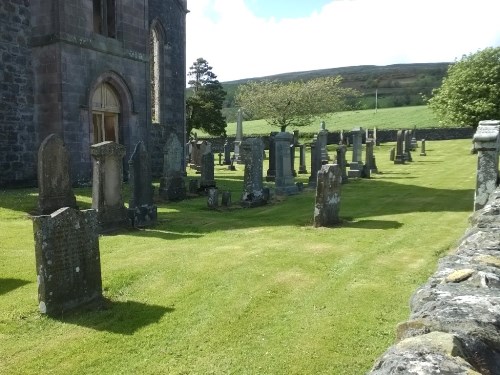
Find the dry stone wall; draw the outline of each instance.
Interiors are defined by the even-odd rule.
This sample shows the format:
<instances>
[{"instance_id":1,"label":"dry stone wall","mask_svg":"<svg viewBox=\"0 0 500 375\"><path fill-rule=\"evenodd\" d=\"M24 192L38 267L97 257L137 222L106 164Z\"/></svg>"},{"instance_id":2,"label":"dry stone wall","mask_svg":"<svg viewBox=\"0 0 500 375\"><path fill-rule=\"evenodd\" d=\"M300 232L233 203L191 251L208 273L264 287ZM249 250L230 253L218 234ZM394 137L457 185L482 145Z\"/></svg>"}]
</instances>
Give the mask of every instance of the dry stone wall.
<instances>
[{"instance_id":1,"label":"dry stone wall","mask_svg":"<svg viewBox=\"0 0 500 375\"><path fill-rule=\"evenodd\" d=\"M441 259L436 272L429 278L428 282L416 291L410 301L411 313L408 321L400 324L397 329L397 343L389 348L377 361L369 374L373 375L398 374L500 374L500 187L491 194L487 204L471 216L471 225L454 253Z\"/></svg>"}]
</instances>

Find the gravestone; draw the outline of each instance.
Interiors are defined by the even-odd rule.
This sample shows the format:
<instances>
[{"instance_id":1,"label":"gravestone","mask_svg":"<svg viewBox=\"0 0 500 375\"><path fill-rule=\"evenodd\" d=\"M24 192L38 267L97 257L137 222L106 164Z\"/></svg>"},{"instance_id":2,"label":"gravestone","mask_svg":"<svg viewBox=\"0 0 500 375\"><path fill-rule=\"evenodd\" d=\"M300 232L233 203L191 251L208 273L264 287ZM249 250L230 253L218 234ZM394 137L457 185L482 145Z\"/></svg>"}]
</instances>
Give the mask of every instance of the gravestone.
<instances>
[{"instance_id":1,"label":"gravestone","mask_svg":"<svg viewBox=\"0 0 500 375\"><path fill-rule=\"evenodd\" d=\"M297 175L297 173L295 169L295 146L292 142L292 144L290 144L290 152L291 168L292 174L295 178Z\"/></svg>"},{"instance_id":2,"label":"gravestone","mask_svg":"<svg viewBox=\"0 0 500 375\"><path fill-rule=\"evenodd\" d=\"M208 208L212 209L216 209L218 206L218 189L213 187L207 189L207 204Z\"/></svg>"},{"instance_id":3,"label":"gravestone","mask_svg":"<svg viewBox=\"0 0 500 375\"><path fill-rule=\"evenodd\" d=\"M230 207L232 203L232 196L230 191L223 191L222 194L221 202L221 206L226 207Z\"/></svg>"},{"instance_id":4,"label":"gravestone","mask_svg":"<svg viewBox=\"0 0 500 375\"><path fill-rule=\"evenodd\" d=\"M327 227L340 223L339 213L341 196L341 172L339 166L336 164L328 164L323 166L317 174L316 192L314 214L314 227Z\"/></svg>"},{"instance_id":5,"label":"gravestone","mask_svg":"<svg viewBox=\"0 0 500 375\"><path fill-rule=\"evenodd\" d=\"M255 207L268 203L264 196L263 185L263 151L264 147L261 138L249 138L241 143L241 153L242 159L245 163L244 178L243 191L240 204L245 207Z\"/></svg>"},{"instance_id":6,"label":"gravestone","mask_svg":"<svg viewBox=\"0 0 500 375\"><path fill-rule=\"evenodd\" d=\"M340 129L339 140L339 144L341 145L345 144L344 133L343 128L341 131Z\"/></svg>"},{"instance_id":7,"label":"gravestone","mask_svg":"<svg viewBox=\"0 0 500 375\"><path fill-rule=\"evenodd\" d=\"M214 157L213 152L209 151L202 155L201 160L201 165L200 188L201 190L205 190L211 187L215 187L216 183L214 177Z\"/></svg>"},{"instance_id":8,"label":"gravestone","mask_svg":"<svg viewBox=\"0 0 500 375\"><path fill-rule=\"evenodd\" d=\"M39 193L38 202L39 212L42 214L49 214L63 207L68 207L77 208L75 196L72 189L69 167L69 154L65 147L61 138L55 134L51 134L42 142L38 151L38 185Z\"/></svg>"},{"instance_id":9,"label":"gravestone","mask_svg":"<svg viewBox=\"0 0 500 375\"><path fill-rule=\"evenodd\" d=\"M353 141L352 146L353 147L352 152L352 161L349 166L350 168L347 175L351 178L357 178L362 177L363 166L362 155L362 144L363 130L360 126L359 128L354 128L351 132Z\"/></svg>"},{"instance_id":10,"label":"gravestone","mask_svg":"<svg viewBox=\"0 0 500 375\"><path fill-rule=\"evenodd\" d=\"M122 196L123 164L122 160L125 154L125 146L111 141L107 141L91 145L91 155L93 159L92 208L96 210L97 214L100 232L104 232L128 226L129 223L127 209L125 208Z\"/></svg>"},{"instance_id":11,"label":"gravestone","mask_svg":"<svg viewBox=\"0 0 500 375\"><path fill-rule=\"evenodd\" d=\"M326 125L324 121L321 121L321 128L317 135L318 145L320 149L321 155L321 159L323 164L328 162L329 161L329 157L327 149L328 139L328 130L326 129Z\"/></svg>"},{"instance_id":12,"label":"gravestone","mask_svg":"<svg viewBox=\"0 0 500 375\"><path fill-rule=\"evenodd\" d=\"M317 182L317 173L321 168L322 164L321 155L321 151L318 145L317 139L316 136L315 136L310 146L311 150L311 174L308 180L308 186L311 187L315 187Z\"/></svg>"},{"instance_id":13,"label":"gravestone","mask_svg":"<svg viewBox=\"0 0 500 375\"><path fill-rule=\"evenodd\" d=\"M199 188L199 180L197 179L193 179L189 180L189 186L188 184L189 189L190 190L188 190L190 194L198 194Z\"/></svg>"},{"instance_id":14,"label":"gravestone","mask_svg":"<svg viewBox=\"0 0 500 375\"><path fill-rule=\"evenodd\" d=\"M131 194L128 211L132 226L137 227L142 227L155 224L157 219L157 208L153 203L153 191L150 159L143 141L137 144L131 157L128 162L129 166L129 182Z\"/></svg>"},{"instance_id":15,"label":"gravestone","mask_svg":"<svg viewBox=\"0 0 500 375\"><path fill-rule=\"evenodd\" d=\"M409 130L405 130L403 134L404 140L404 160L410 162L412 162L411 147L411 133Z\"/></svg>"},{"instance_id":16,"label":"gravestone","mask_svg":"<svg viewBox=\"0 0 500 375\"><path fill-rule=\"evenodd\" d=\"M43 314L58 317L70 310L99 303L102 301L102 287L98 232L97 212L93 209L80 211L65 206L49 215L37 216L33 217L33 229L34 233L39 310Z\"/></svg>"},{"instance_id":17,"label":"gravestone","mask_svg":"<svg viewBox=\"0 0 500 375\"><path fill-rule=\"evenodd\" d=\"M492 192L496 190L499 175L498 168L499 161L500 139L499 135L500 125L500 121L492 120L487 121L480 121L473 139L474 148L478 154L478 160L476 176L476 185L474 199L474 210L479 210L485 206Z\"/></svg>"},{"instance_id":18,"label":"gravestone","mask_svg":"<svg viewBox=\"0 0 500 375\"><path fill-rule=\"evenodd\" d=\"M275 138L278 133L276 132L271 132L269 138L269 167L266 174L265 180L268 181L275 181L276 173L276 163L275 142Z\"/></svg>"},{"instance_id":19,"label":"gravestone","mask_svg":"<svg viewBox=\"0 0 500 375\"><path fill-rule=\"evenodd\" d=\"M377 137L377 129L378 128L374 127L373 134L374 145L377 146L381 145L380 144Z\"/></svg>"},{"instance_id":20,"label":"gravestone","mask_svg":"<svg viewBox=\"0 0 500 375\"><path fill-rule=\"evenodd\" d=\"M396 154L394 160L394 164L404 164L405 162L404 147L404 131L402 130L398 130L397 133L396 150Z\"/></svg>"},{"instance_id":21,"label":"gravestone","mask_svg":"<svg viewBox=\"0 0 500 375\"><path fill-rule=\"evenodd\" d=\"M427 140L423 139L421 141L421 149L420 156L426 156L426 141Z\"/></svg>"},{"instance_id":22,"label":"gravestone","mask_svg":"<svg viewBox=\"0 0 500 375\"><path fill-rule=\"evenodd\" d=\"M293 140L293 136L289 133L285 132L280 132L275 137L275 150L276 166L275 189L275 193L278 195L285 195L296 194L298 191L291 168L290 145Z\"/></svg>"},{"instance_id":23,"label":"gravestone","mask_svg":"<svg viewBox=\"0 0 500 375\"><path fill-rule=\"evenodd\" d=\"M365 178L370 178L372 172L373 173L377 173L378 171L376 164L374 153L374 140L370 138L369 137L366 141L365 156L365 164L363 170L363 174Z\"/></svg>"},{"instance_id":24,"label":"gravestone","mask_svg":"<svg viewBox=\"0 0 500 375\"><path fill-rule=\"evenodd\" d=\"M227 139L226 139L223 147L224 153L224 165L231 165L231 148Z\"/></svg>"},{"instance_id":25,"label":"gravestone","mask_svg":"<svg viewBox=\"0 0 500 375\"><path fill-rule=\"evenodd\" d=\"M339 166L341 174L341 183L344 184L348 183L347 165L346 154L347 150L347 146L343 145L339 145L337 148L337 152L336 163Z\"/></svg>"},{"instance_id":26,"label":"gravestone","mask_svg":"<svg viewBox=\"0 0 500 375\"><path fill-rule=\"evenodd\" d=\"M162 199L169 201L176 201L185 199L186 195L186 189L182 165L182 146L176 134L171 133L163 150L164 157L163 164L163 174L160 183L159 194ZM196 149L199 153L200 148L195 146L193 150ZM206 148L206 143L205 145L201 145L202 149ZM201 159L197 156L196 157L201 163Z\"/></svg>"},{"instance_id":27,"label":"gravestone","mask_svg":"<svg viewBox=\"0 0 500 375\"><path fill-rule=\"evenodd\" d=\"M237 113L236 134L234 144L234 153L235 161L237 164L241 164L242 162L240 154L240 147L241 143L243 140L243 112L241 108L239 108Z\"/></svg>"},{"instance_id":28,"label":"gravestone","mask_svg":"<svg viewBox=\"0 0 500 375\"><path fill-rule=\"evenodd\" d=\"M299 147L299 169L298 173L301 174L306 174L308 173L306 165L306 151L305 144L300 144Z\"/></svg>"},{"instance_id":29,"label":"gravestone","mask_svg":"<svg viewBox=\"0 0 500 375\"><path fill-rule=\"evenodd\" d=\"M201 173L201 162L202 156L206 153L211 151L211 143L207 141L199 141L197 140L193 142L191 162L190 167L191 169L195 169L197 174Z\"/></svg>"},{"instance_id":30,"label":"gravestone","mask_svg":"<svg viewBox=\"0 0 500 375\"><path fill-rule=\"evenodd\" d=\"M393 147L390 150L390 161L393 161L393 163L395 159L396 149L397 148Z\"/></svg>"},{"instance_id":31,"label":"gravestone","mask_svg":"<svg viewBox=\"0 0 500 375\"><path fill-rule=\"evenodd\" d=\"M411 151L415 151L417 149L418 145L416 137L416 126L414 126L414 128L412 132L411 133L411 138L410 143L411 147Z\"/></svg>"}]
</instances>

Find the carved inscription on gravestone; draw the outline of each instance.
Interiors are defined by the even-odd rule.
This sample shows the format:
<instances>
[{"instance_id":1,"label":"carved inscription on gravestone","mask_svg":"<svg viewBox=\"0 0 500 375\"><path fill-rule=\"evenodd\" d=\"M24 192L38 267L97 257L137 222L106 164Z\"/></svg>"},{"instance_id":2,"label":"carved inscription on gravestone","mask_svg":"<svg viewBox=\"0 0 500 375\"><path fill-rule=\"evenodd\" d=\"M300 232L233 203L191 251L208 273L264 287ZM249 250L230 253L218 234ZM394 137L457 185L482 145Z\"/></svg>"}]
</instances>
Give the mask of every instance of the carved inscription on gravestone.
<instances>
[{"instance_id":1,"label":"carved inscription on gravestone","mask_svg":"<svg viewBox=\"0 0 500 375\"><path fill-rule=\"evenodd\" d=\"M52 214L33 217L33 227L35 246L39 309L41 313L53 316L58 316L66 311L94 302L99 302L102 297L102 286L99 247L97 225L97 214L95 210L88 210L80 211L66 207L58 210Z\"/></svg>"}]
</instances>

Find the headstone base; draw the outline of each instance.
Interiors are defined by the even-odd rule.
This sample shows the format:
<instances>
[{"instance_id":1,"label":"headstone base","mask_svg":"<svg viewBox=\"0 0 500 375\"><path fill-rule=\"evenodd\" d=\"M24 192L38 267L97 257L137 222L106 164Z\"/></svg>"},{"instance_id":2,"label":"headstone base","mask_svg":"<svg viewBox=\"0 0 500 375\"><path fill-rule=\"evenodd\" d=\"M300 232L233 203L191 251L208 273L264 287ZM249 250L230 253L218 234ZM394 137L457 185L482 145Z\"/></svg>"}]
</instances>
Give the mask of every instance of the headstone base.
<instances>
[{"instance_id":1,"label":"headstone base","mask_svg":"<svg viewBox=\"0 0 500 375\"><path fill-rule=\"evenodd\" d=\"M298 194L299 191L297 185L293 184L295 185L291 185L285 186L275 187L275 194L278 195L291 195Z\"/></svg>"},{"instance_id":2,"label":"headstone base","mask_svg":"<svg viewBox=\"0 0 500 375\"><path fill-rule=\"evenodd\" d=\"M359 170L354 170L352 169L348 171L348 178L361 178L361 171Z\"/></svg>"},{"instance_id":3,"label":"headstone base","mask_svg":"<svg viewBox=\"0 0 500 375\"><path fill-rule=\"evenodd\" d=\"M128 209L128 216L130 220L133 227L146 227L151 226L155 224L157 220L157 206L153 205L144 205L136 207L135 209Z\"/></svg>"}]
</instances>

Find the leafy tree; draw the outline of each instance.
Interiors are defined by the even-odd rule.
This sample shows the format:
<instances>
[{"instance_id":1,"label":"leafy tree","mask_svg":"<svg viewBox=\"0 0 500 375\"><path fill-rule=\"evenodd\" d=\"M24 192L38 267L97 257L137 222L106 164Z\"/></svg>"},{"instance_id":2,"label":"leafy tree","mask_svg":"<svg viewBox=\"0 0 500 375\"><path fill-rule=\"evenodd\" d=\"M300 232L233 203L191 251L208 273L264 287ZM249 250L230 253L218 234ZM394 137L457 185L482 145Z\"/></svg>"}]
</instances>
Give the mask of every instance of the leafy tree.
<instances>
[{"instance_id":1,"label":"leafy tree","mask_svg":"<svg viewBox=\"0 0 500 375\"><path fill-rule=\"evenodd\" d=\"M433 90L433 96L427 103L442 123L449 124L477 126L478 122L483 120L500 118L500 47L491 47L475 53L463 56L461 60L449 66L447 73L440 87Z\"/></svg>"},{"instance_id":2,"label":"leafy tree","mask_svg":"<svg viewBox=\"0 0 500 375\"><path fill-rule=\"evenodd\" d=\"M264 118L270 125L280 127L283 132L288 126L299 127L308 125L316 118L324 114L346 109L348 105L348 100L359 95L356 90L340 87L341 76L334 77L330 76L310 80L305 82L301 81L282 82L278 81L264 81L252 82L239 86L236 96L236 100L239 106L243 108L245 112L255 118Z\"/></svg>"},{"instance_id":3,"label":"leafy tree","mask_svg":"<svg viewBox=\"0 0 500 375\"><path fill-rule=\"evenodd\" d=\"M211 135L218 136L226 136L226 121L221 111L226 94L221 83L217 80L217 76L212 72L212 68L204 58L198 58L192 65L188 74L192 79L187 82L193 89L193 95L186 99L187 125L187 131L189 135L193 129L200 129Z\"/></svg>"}]
</instances>

